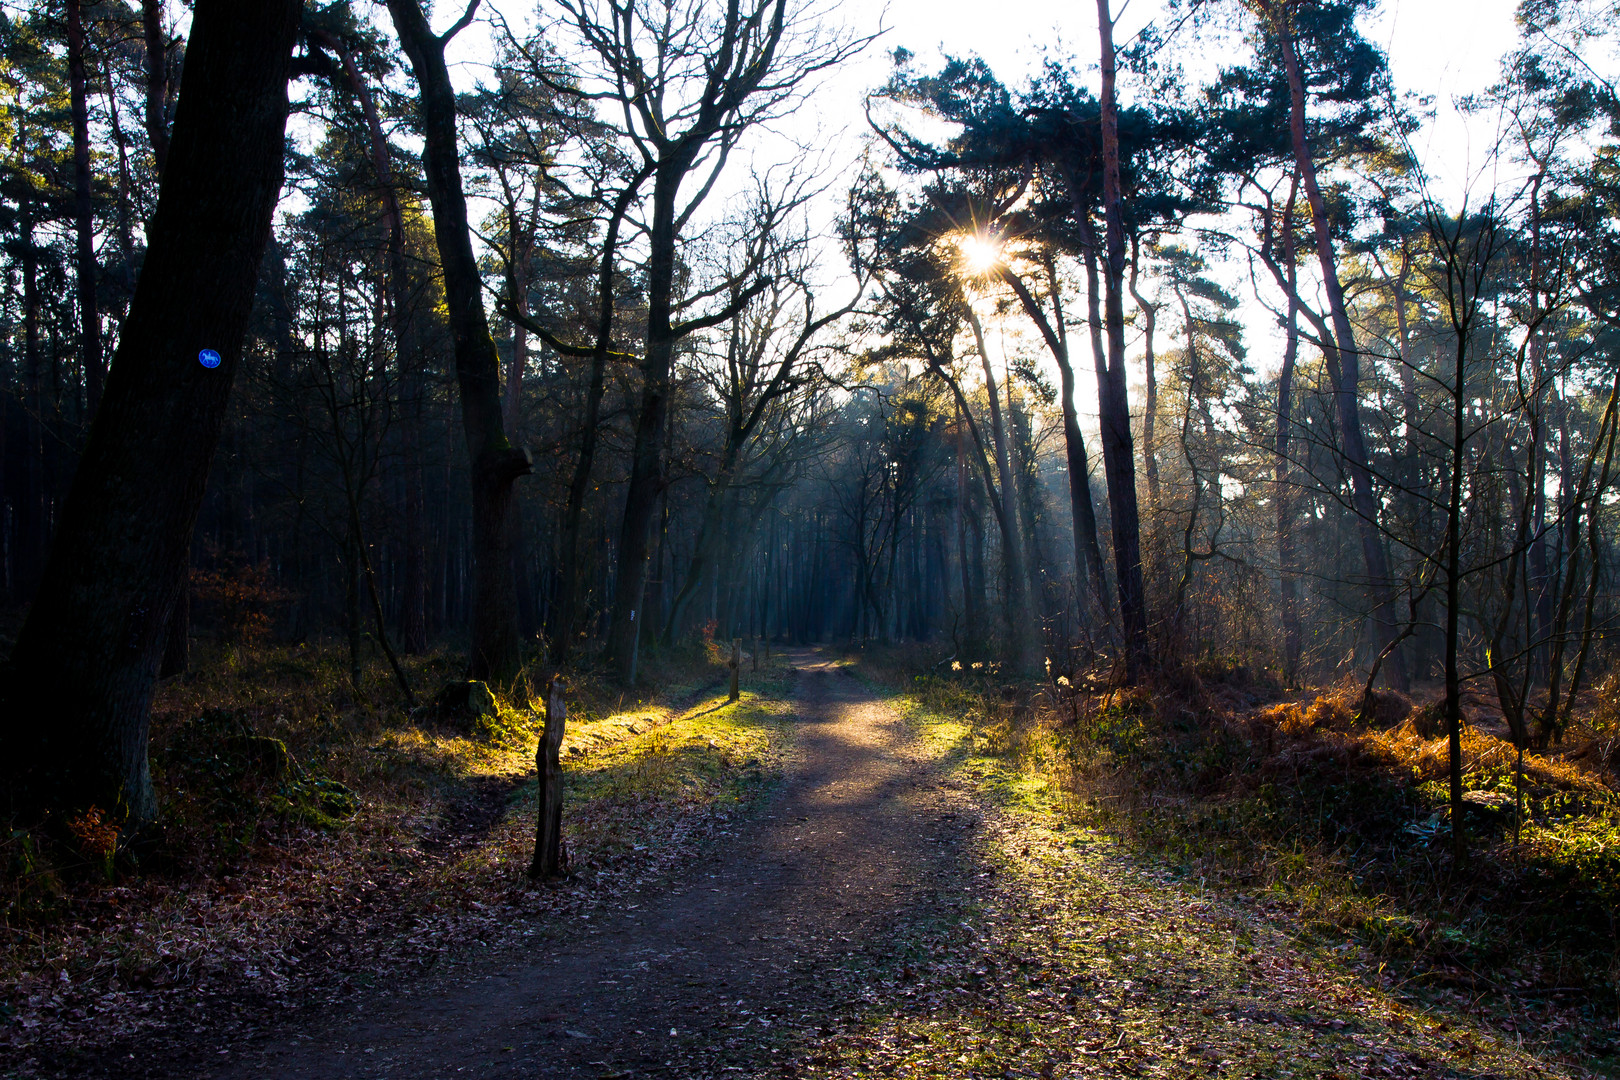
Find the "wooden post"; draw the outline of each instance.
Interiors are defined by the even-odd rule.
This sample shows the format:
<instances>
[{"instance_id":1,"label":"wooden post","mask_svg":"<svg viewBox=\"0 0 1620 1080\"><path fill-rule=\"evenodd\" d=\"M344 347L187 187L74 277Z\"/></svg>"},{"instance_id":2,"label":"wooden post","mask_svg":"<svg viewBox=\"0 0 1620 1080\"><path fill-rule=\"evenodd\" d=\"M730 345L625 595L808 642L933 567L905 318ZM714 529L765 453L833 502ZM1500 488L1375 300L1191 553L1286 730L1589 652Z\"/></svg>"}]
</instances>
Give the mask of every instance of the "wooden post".
<instances>
[{"instance_id":1,"label":"wooden post","mask_svg":"<svg viewBox=\"0 0 1620 1080\"><path fill-rule=\"evenodd\" d=\"M764 651L764 660L767 666L769 665L770 661L769 638L768 634L762 636L763 647Z\"/></svg>"},{"instance_id":2,"label":"wooden post","mask_svg":"<svg viewBox=\"0 0 1620 1080\"><path fill-rule=\"evenodd\" d=\"M740 696L739 679L741 663L740 652L740 637L735 637L733 641L733 646L731 658L729 662L730 674L729 701L737 701Z\"/></svg>"},{"instance_id":3,"label":"wooden post","mask_svg":"<svg viewBox=\"0 0 1620 1080\"><path fill-rule=\"evenodd\" d=\"M560 874L563 862L561 836L562 792L562 774L560 764L560 746L563 741L567 709L564 697L564 679L560 676L554 676L547 689L544 726L537 750L537 828L534 854L529 877L543 880Z\"/></svg>"}]
</instances>

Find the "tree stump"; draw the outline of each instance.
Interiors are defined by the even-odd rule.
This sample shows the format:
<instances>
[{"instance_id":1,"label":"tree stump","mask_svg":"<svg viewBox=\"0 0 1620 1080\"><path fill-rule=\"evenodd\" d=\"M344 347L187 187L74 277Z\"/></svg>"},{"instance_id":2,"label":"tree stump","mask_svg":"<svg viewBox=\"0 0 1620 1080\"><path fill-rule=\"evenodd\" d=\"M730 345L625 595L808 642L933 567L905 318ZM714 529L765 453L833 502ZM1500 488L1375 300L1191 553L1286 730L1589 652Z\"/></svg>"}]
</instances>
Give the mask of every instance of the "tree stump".
<instances>
[{"instance_id":1,"label":"tree stump","mask_svg":"<svg viewBox=\"0 0 1620 1080\"><path fill-rule=\"evenodd\" d=\"M537 750L537 828L534 854L529 873L531 878L546 879L560 874L563 864L561 834L562 776L560 764L560 746L563 741L567 709L564 697L564 681L561 676L554 676L547 689L544 726Z\"/></svg>"},{"instance_id":2,"label":"tree stump","mask_svg":"<svg viewBox=\"0 0 1620 1080\"><path fill-rule=\"evenodd\" d=\"M737 701L740 696L739 680L741 663L740 650L741 638L734 638L731 658L729 662L730 674L729 701Z\"/></svg>"}]
</instances>

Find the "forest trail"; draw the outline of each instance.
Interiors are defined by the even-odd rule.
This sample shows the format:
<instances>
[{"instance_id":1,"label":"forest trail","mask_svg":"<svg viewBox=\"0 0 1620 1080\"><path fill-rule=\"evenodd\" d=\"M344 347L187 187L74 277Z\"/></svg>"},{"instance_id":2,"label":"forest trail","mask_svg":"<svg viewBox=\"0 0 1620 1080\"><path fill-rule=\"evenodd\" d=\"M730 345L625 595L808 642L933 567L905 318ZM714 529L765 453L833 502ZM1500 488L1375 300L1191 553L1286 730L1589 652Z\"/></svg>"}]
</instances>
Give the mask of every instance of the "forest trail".
<instances>
[{"instance_id":1,"label":"forest trail","mask_svg":"<svg viewBox=\"0 0 1620 1080\"><path fill-rule=\"evenodd\" d=\"M818 653L795 653L795 755L784 787L728 846L708 853L684 879L649 891L516 949L502 948L456 972L254 1038L192 1075L216 1078L681 1077L1031 1077L1100 1076L1485 1077L1573 1075L1452 1018L1414 1012L1371 987L1333 957L1295 954L1285 926L1155 875L1099 836L1000 805L970 754L944 752L891 701Z\"/></svg>"},{"instance_id":2,"label":"forest trail","mask_svg":"<svg viewBox=\"0 0 1620 1080\"><path fill-rule=\"evenodd\" d=\"M817 972L863 944L881 944L885 930L957 873L963 826L941 827L923 780L929 765L912 749L903 720L856 680L816 654L805 651L792 657L798 670L795 725L796 761L786 786L733 846L692 867L690 879L659 895L634 897L624 910L564 929L562 952L536 945L532 959L421 995L360 1005L352 1014L253 1048L234 1065L205 1074L216 1076L355 1077L525 1076L592 1076L654 1072L687 1076L751 1059L757 1037L822 1004Z\"/></svg>"}]
</instances>

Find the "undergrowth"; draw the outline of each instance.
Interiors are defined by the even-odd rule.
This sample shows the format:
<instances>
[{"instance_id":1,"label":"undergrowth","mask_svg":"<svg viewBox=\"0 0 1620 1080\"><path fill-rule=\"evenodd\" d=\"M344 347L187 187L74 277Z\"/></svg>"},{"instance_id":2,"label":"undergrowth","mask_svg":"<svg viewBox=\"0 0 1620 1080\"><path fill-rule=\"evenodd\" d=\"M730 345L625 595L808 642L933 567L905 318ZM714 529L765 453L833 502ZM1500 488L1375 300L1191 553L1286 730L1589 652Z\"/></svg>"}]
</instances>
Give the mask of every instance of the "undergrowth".
<instances>
[{"instance_id":1,"label":"undergrowth","mask_svg":"<svg viewBox=\"0 0 1620 1080\"><path fill-rule=\"evenodd\" d=\"M494 709L480 715L449 714L428 704L407 710L380 659L368 667L358 695L349 684L346 657L337 647L236 647L196 655L193 676L161 684L153 709L151 759L163 825L128 846L109 814L84 814L64 827L12 825L0 840L0 1046L57 1054L163 1024L166 1016L189 1023L214 1003L257 999L279 1008L308 995L341 995L397 966L430 963L443 951L511 926L513 913L582 904L627 888L718 828L779 776L786 740L782 709L762 696L785 687L786 669L745 670L743 700L727 705L715 648L697 647L647 657L637 689L621 689L585 670L568 675L564 833L572 868L562 883L538 887L525 878L534 832L533 767L543 705L524 683L494 694ZM459 677L461 657L441 652L407 661L420 703Z\"/></svg>"},{"instance_id":2,"label":"undergrowth","mask_svg":"<svg viewBox=\"0 0 1620 1080\"><path fill-rule=\"evenodd\" d=\"M1612 683L1554 752L1519 756L1493 729L1488 711L1477 702L1462 743L1470 857L1460 866L1450 860L1445 743L1430 707L1381 692L1363 717L1359 689L1340 686L1285 700L1276 684L1214 665L1138 688L1070 687L1067 680L1017 682L991 671L936 665L916 651L867 651L862 666L871 676L906 691L928 737L948 741L971 769L974 754L997 758L998 767L981 769L1011 805L1030 797L1058 808L1073 823L1107 832L1196 886L1222 887L1288 913L1308 946L1355 948L1364 979L1434 1007L1472 1014L1523 1042L1615 1069L1620 992L1620 811L1608 762L1620 733L1620 706Z\"/></svg>"}]
</instances>

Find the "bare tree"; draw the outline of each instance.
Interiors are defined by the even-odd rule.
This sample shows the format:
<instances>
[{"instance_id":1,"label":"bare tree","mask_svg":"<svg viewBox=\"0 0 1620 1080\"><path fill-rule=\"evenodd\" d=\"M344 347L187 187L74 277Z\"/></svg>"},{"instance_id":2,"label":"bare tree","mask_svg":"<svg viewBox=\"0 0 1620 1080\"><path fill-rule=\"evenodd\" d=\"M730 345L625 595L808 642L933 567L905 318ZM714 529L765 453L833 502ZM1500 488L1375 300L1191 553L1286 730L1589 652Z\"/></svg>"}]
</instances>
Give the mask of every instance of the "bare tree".
<instances>
[{"instance_id":1,"label":"bare tree","mask_svg":"<svg viewBox=\"0 0 1620 1080\"><path fill-rule=\"evenodd\" d=\"M744 131L782 110L821 71L853 55L866 42L840 39L812 27L805 12L790 13L790 0L728 0L722 7L700 0L667 5L646 4L639 0L562 0L563 12L595 66L584 82L593 97L607 103L621 118L620 135L651 170L646 245L647 331L640 365L642 380L617 558L618 567L607 645L608 656L621 676L628 673L639 628L633 614L641 606L653 523L664 482L664 449L675 344L694 331L728 322L766 283L751 279L758 267L744 266L726 280L680 294L677 289L678 251L682 234L713 189ZM682 312L719 297L725 298L717 311L683 318Z\"/></svg>"}]
</instances>

